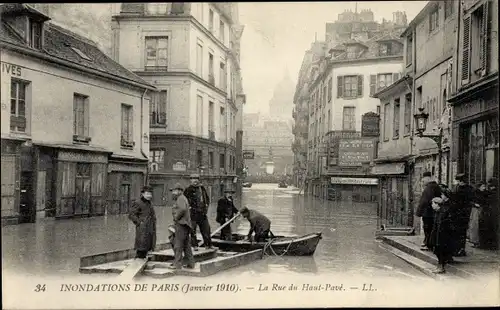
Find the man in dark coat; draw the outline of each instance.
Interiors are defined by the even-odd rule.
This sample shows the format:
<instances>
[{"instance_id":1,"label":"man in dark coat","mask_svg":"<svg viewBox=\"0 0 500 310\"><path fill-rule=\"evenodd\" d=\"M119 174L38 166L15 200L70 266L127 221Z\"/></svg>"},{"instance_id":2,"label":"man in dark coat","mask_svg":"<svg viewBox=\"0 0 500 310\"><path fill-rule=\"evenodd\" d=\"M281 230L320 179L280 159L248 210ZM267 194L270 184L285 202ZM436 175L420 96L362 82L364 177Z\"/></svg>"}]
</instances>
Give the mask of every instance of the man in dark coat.
<instances>
[{"instance_id":1,"label":"man in dark coat","mask_svg":"<svg viewBox=\"0 0 500 310\"><path fill-rule=\"evenodd\" d=\"M245 207L240 210L240 212L244 218L248 220L250 224L250 229L247 236L249 240L252 240L252 235L255 231L254 242L265 242L269 238L269 234L273 234L270 232L271 222L267 217L260 213L254 210L249 209Z\"/></svg>"},{"instance_id":2,"label":"man in dark coat","mask_svg":"<svg viewBox=\"0 0 500 310\"><path fill-rule=\"evenodd\" d=\"M454 256L466 256L465 248L467 239L467 230L468 230L471 212L475 197L475 191L473 187L466 183L466 178L464 173L456 175L455 180L457 183L453 197L453 201L456 211L454 212L455 216L454 223L454 233L456 244L456 252Z\"/></svg>"},{"instance_id":3,"label":"man in dark coat","mask_svg":"<svg viewBox=\"0 0 500 310\"><path fill-rule=\"evenodd\" d=\"M196 252L198 248L196 233L197 226L199 226L201 234L202 234L203 242L206 248L212 248L211 237L210 238L211 231L207 216L208 208L210 203L210 199L204 186L200 183L198 174L194 174L190 176L191 185L184 191L184 194L189 201L192 230L192 244Z\"/></svg>"},{"instance_id":4,"label":"man in dark coat","mask_svg":"<svg viewBox=\"0 0 500 310\"><path fill-rule=\"evenodd\" d=\"M499 236L500 208L498 200L498 179L492 178L488 181L486 193L481 201L481 211L479 219L479 240L480 248L493 250L498 249L500 237Z\"/></svg>"},{"instance_id":5,"label":"man in dark coat","mask_svg":"<svg viewBox=\"0 0 500 310\"><path fill-rule=\"evenodd\" d=\"M424 241L422 245L422 250L429 250L429 241L432 231L434 223L434 211L432 208L432 199L441 196L441 190L439 186L436 182L432 180L432 176L430 172L423 172L422 184L424 187L424 189L415 215L422 218L424 234Z\"/></svg>"},{"instance_id":6,"label":"man in dark coat","mask_svg":"<svg viewBox=\"0 0 500 310\"><path fill-rule=\"evenodd\" d=\"M187 199L183 193L183 188L180 183L177 183L171 190L175 202L172 211L175 231L173 239L174 261L170 266L170 268L177 269L182 269L182 255L184 252L184 257L187 261L187 268L191 269L194 268L194 258L191 247L190 232L191 234L191 221L189 209L189 204Z\"/></svg>"},{"instance_id":7,"label":"man in dark coat","mask_svg":"<svg viewBox=\"0 0 500 310\"><path fill-rule=\"evenodd\" d=\"M151 204L152 194L152 189L148 186L144 186L141 192L141 197L133 203L128 217L136 226L135 246L136 254L136 258L145 259L148 252L153 250L156 245L156 217L154 209Z\"/></svg>"},{"instance_id":8,"label":"man in dark coat","mask_svg":"<svg viewBox=\"0 0 500 310\"><path fill-rule=\"evenodd\" d=\"M219 224L223 225L237 214L238 214L238 211L234 205L233 200L231 194L235 192L229 189L224 191L224 196L218 200L216 220ZM226 240L231 241L232 237L231 224L229 224L223 228L222 227L221 234L221 240Z\"/></svg>"},{"instance_id":9,"label":"man in dark coat","mask_svg":"<svg viewBox=\"0 0 500 310\"><path fill-rule=\"evenodd\" d=\"M453 211L450 199L444 194L440 198L438 197L432 199L432 208L436 213L433 228L429 242L429 246L437 257L438 259L438 268L433 272L438 273L444 273L446 264L453 261L452 256L454 252L453 234L452 227L452 213Z\"/></svg>"}]
</instances>

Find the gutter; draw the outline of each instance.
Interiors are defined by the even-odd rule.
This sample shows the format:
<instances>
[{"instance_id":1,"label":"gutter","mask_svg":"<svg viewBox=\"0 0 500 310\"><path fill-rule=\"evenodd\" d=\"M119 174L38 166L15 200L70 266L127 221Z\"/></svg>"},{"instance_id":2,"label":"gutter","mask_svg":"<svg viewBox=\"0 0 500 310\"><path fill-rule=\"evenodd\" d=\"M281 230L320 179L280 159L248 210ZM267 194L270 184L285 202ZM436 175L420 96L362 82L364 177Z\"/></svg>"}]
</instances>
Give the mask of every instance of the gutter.
<instances>
[{"instance_id":1,"label":"gutter","mask_svg":"<svg viewBox=\"0 0 500 310\"><path fill-rule=\"evenodd\" d=\"M146 94L147 90L146 88L144 91L144 92L141 97L141 107L140 126L140 140L141 138L140 145L140 151L143 156L147 159L148 159L148 156L144 153L143 146L143 130L144 102L144 98ZM148 184L149 182L149 162L147 168L146 173L145 184Z\"/></svg>"}]
</instances>

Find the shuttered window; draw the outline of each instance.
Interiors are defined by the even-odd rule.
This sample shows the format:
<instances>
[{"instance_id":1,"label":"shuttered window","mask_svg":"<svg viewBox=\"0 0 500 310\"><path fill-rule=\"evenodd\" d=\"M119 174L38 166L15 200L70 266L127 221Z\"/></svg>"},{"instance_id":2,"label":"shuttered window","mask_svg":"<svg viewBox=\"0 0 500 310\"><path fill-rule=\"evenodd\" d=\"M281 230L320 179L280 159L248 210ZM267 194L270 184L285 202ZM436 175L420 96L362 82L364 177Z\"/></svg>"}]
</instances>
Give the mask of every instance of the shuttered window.
<instances>
[{"instance_id":1,"label":"shuttered window","mask_svg":"<svg viewBox=\"0 0 500 310\"><path fill-rule=\"evenodd\" d=\"M354 131L356 130L355 113L355 107L344 107L343 110L343 130L346 131Z\"/></svg>"},{"instance_id":2,"label":"shuttered window","mask_svg":"<svg viewBox=\"0 0 500 310\"><path fill-rule=\"evenodd\" d=\"M83 95L78 94L74 94L73 108L74 116L74 135L82 137L89 137L89 106L88 97Z\"/></svg>"},{"instance_id":3,"label":"shuttered window","mask_svg":"<svg viewBox=\"0 0 500 310\"><path fill-rule=\"evenodd\" d=\"M121 107L121 136L122 146L126 143L133 142L133 109L131 105L122 104Z\"/></svg>"},{"instance_id":4,"label":"shuttered window","mask_svg":"<svg viewBox=\"0 0 500 310\"><path fill-rule=\"evenodd\" d=\"M343 81L343 76L338 76L337 79L337 98L342 98L343 96L343 88L344 90Z\"/></svg>"},{"instance_id":5,"label":"shuttered window","mask_svg":"<svg viewBox=\"0 0 500 310\"><path fill-rule=\"evenodd\" d=\"M351 99L355 98L362 97L363 91L363 75L355 75L353 76L338 76L337 93L337 98Z\"/></svg>"},{"instance_id":6,"label":"shuttered window","mask_svg":"<svg viewBox=\"0 0 500 310\"><path fill-rule=\"evenodd\" d=\"M482 16L480 34L480 46L481 44L480 54L481 72L481 76L486 75L487 71L488 58L489 52L489 25L491 20L490 15L489 3L488 1L484 3L482 10Z\"/></svg>"},{"instance_id":7,"label":"shuttered window","mask_svg":"<svg viewBox=\"0 0 500 310\"><path fill-rule=\"evenodd\" d=\"M399 137L400 119L400 99L398 98L394 100L394 104L393 121L393 138L397 138Z\"/></svg>"},{"instance_id":8,"label":"shuttered window","mask_svg":"<svg viewBox=\"0 0 500 310\"><path fill-rule=\"evenodd\" d=\"M370 96L376 93L377 87L377 76L375 75L370 75Z\"/></svg>"},{"instance_id":9,"label":"shuttered window","mask_svg":"<svg viewBox=\"0 0 500 310\"><path fill-rule=\"evenodd\" d=\"M333 83L333 79L331 78L330 77L328 84L328 102L331 102L332 96Z\"/></svg>"},{"instance_id":10,"label":"shuttered window","mask_svg":"<svg viewBox=\"0 0 500 310\"><path fill-rule=\"evenodd\" d=\"M462 84L466 84L469 83L470 75L470 58L469 60L470 52L470 32L471 20L471 16L464 19L463 28L462 52L462 70L461 74Z\"/></svg>"},{"instance_id":11,"label":"shuttered window","mask_svg":"<svg viewBox=\"0 0 500 310\"><path fill-rule=\"evenodd\" d=\"M154 92L151 99L150 106L150 124L155 126L162 125L166 125L166 119L167 97L167 90L162 90L159 92Z\"/></svg>"}]
</instances>

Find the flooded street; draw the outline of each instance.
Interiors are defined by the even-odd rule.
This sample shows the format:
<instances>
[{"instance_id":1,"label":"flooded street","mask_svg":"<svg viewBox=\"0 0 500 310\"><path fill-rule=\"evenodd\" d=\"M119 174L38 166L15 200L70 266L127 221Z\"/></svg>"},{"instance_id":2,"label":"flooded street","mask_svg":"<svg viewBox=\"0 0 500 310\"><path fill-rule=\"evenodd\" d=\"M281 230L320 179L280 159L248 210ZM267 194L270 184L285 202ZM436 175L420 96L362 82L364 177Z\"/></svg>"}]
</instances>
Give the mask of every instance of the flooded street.
<instances>
[{"instance_id":1,"label":"flooded street","mask_svg":"<svg viewBox=\"0 0 500 310\"><path fill-rule=\"evenodd\" d=\"M425 276L382 248L374 236L376 225L376 205L372 204L339 203L330 201L324 202L320 200L299 195L297 189L279 189L277 184L255 184L251 189L244 189L243 205L257 210L268 216L272 221L271 229L275 235L300 235L313 232L322 232L323 236L313 257L269 257L260 261L224 272L213 277L246 274L253 275L303 273L311 274L344 273L366 277L388 276L408 279ZM64 276L78 274L79 257L133 247L134 233L134 226L125 215L67 220L56 220L44 219L34 224L25 224L2 227L2 270L22 274L42 275L55 274ZM157 208L158 226L158 243L167 242L167 228L171 221L171 207ZM233 225L233 230L247 234L249 227L247 222L240 219ZM216 203L212 203L209 213L213 231L219 226L214 222Z\"/></svg>"}]
</instances>

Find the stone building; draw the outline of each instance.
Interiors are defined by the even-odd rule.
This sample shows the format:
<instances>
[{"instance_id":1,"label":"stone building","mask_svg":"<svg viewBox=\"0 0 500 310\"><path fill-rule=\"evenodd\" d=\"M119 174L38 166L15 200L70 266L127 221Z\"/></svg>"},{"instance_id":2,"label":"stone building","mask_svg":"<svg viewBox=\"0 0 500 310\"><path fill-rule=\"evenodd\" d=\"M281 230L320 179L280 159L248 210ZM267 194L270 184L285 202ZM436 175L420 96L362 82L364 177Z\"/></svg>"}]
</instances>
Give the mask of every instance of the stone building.
<instances>
[{"instance_id":1,"label":"stone building","mask_svg":"<svg viewBox=\"0 0 500 310\"><path fill-rule=\"evenodd\" d=\"M207 187L212 201L221 195L225 188L238 186L238 176L242 171L242 111L245 98L243 93L239 61L240 55L239 44L243 29L238 20L237 4L217 3L123 3L113 19L113 58L157 87L159 91L152 96L149 120L151 131L150 162L150 182L154 189L155 205L170 204L168 189L176 182L187 184L190 173L199 173L203 182Z\"/></svg>"},{"instance_id":2,"label":"stone building","mask_svg":"<svg viewBox=\"0 0 500 310\"><path fill-rule=\"evenodd\" d=\"M155 88L105 55L93 41L52 23L48 16L28 5L16 3L0 5L1 110L2 184L1 223L18 223L33 222L42 217L61 218L127 213L131 202L138 197L147 175L147 153L149 149L149 126L141 117L149 114L149 93Z\"/></svg>"}]
</instances>

